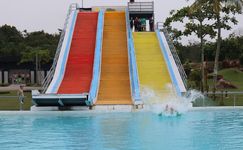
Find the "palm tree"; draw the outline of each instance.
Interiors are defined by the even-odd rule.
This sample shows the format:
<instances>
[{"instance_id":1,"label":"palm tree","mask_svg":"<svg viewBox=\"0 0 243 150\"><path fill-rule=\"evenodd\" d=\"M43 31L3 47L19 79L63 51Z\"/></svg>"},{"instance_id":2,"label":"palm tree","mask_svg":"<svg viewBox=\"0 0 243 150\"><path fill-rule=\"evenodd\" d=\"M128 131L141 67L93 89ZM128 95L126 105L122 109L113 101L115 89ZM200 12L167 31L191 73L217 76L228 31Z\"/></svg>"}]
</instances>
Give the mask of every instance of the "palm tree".
<instances>
[{"instance_id":1,"label":"palm tree","mask_svg":"<svg viewBox=\"0 0 243 150\"><path fill-rule=\"evenodd\" d=\"M229 5L232 6L232 5L236 7L241 10L243 5L243 0L195 0L191 7L192 10L196 10L200 9L202 5L207 4L208 4L213 6L213 10L215 14L216 18L217 32L217 45L215 57L214 67L214 71L213 76L214 74L213 87L214 85L213 90L215 93L216 89L217 80L218 70L218 64L220 51L221 43L221 16L222 8L223 4L225 6Z\"/></svg>"}]
</instances>

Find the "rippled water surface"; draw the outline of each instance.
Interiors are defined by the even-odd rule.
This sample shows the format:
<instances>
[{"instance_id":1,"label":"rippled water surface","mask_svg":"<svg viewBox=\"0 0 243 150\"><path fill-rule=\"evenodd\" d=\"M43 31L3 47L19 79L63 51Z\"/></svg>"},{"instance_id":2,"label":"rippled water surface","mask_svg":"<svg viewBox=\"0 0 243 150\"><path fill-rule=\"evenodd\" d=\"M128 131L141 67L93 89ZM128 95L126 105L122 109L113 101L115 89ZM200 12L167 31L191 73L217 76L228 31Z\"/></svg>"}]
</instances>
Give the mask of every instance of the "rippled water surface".
<instances>
[{"instance_id":1,"label":"rippled water surface","mask_svg":"<svg viewBox=\"0 0 243 150\"><path fill-rule=\"evenodd\" d=\"M43 149L70 150L74 149L81 150L100 150L98 149L119 150L166 150L243 150L243 110L211 110L209 111L198 111L190 112L179 117L160 117L152 113L131 113L97 114L67 113L59 112L61 113L27 114L0 114L0 150L14 150Z\"/></svg>"}]
</instances>

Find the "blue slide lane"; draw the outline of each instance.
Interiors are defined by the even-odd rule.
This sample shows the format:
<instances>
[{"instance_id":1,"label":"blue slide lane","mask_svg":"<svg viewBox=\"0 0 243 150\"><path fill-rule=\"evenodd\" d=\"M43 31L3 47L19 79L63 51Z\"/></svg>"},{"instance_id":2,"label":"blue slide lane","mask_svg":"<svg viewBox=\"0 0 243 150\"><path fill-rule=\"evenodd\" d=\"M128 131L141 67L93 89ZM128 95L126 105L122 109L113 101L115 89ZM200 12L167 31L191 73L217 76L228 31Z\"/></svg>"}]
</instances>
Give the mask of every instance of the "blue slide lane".
<instances>
[{"instance_id":1,"label":"blue slide lane","mask_svg":"<svg viewBox=\"0 0 243 150\"><path fill-rule=\"evenodd\" d=\"M128 46L129 62L130 80L131 85L132 89L132 95L135 105L136 103L137 102L142 102L141 100L140 91L138 75L138 73L136 61L134 45L132 32L130 27L129 14L128 10L126 11L126 15L127 33Z\"/></svg>"},{"instance_id":2,"label":"blue slide lane","mask_svg":"<svg viewBox=\"0 0 243 150\"><path fill-rule=\"evenodd\" d=\"M159 41L161 49L162 52L166 61L167 66L172 80L173 84L176 89L176 92L178 96L181 96L181 94L178 84L176 77L172 68L172 65L169 59L169 56L167 52L164 44L161 37L159 30L156 30L157 37Z\"/></svg>"},{"instance_id":3,"label":"blue slide lane","mask_svg":"<svg viewBox=\"0 0 243 150\"><path fill-rule=\"evenodd\" d=\"M99 86L101 70L101 57L102 49L103 37L104 19L104 12L102 11L99 12L98 21L96 37L96 43L95 52L94 61L93 72L93 76L92 80L89 94L88 101L86 101L87 106L88 105L92 105L94 104L97 97Z\"/></svg>"}]
</instances>

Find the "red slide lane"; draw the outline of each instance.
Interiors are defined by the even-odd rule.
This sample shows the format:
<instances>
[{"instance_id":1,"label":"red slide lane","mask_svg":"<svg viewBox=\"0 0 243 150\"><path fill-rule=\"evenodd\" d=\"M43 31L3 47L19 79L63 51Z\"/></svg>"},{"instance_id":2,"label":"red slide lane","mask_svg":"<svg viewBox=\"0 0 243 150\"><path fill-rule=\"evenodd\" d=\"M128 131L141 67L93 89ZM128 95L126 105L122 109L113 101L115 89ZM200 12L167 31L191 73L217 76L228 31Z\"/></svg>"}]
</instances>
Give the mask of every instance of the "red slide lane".
<instances>
[{"instance_id":1,"label":"red slide lane","mask_svg":"<svg viewBox=\"0 0 243 150\"><path fill-rule=\"evenodd\" d=\"M96 40L97 23L98 17L98 13L96 12L79 12L77 18L75 27L72 39L70 50L68 58L64 77L57 93L60 94L78 94L90 92L89 91L92 78L93 70L94 55Z\"/></svg>"}]
</instances>

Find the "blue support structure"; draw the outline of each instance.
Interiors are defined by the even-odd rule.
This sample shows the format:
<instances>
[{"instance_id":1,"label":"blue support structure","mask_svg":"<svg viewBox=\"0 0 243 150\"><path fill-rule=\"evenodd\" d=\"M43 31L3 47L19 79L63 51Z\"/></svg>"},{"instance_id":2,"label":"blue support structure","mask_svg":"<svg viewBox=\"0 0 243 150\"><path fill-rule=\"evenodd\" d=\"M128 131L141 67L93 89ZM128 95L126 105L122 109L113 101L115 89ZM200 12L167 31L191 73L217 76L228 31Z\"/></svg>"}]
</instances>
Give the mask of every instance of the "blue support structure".
<instances>
[{"instance_id":1,"label":"blue support structure","mask_svg":"<svg viewBox=\"0 0 243 150\"><path fill-rule=\"evenodd\" d=\"M99 87L100 80L101 68L102 49L103 37L104 19L104 12L102 11L99 12L97 28L96 39L96 44L94 60L93 72L93 76L92 80L89 94L88 99L86 102L86 104L90 106L94 104L97 98Z\"/></svg>"},{"instance_id":2,"label":"blue support structure","mask_svg":"<svg viewBox=\"0 0 243 150\"><path fill-rule=\"evenodd\" d=\"M172 68L172 64L170 63L169 56L167 52L164 44L162 39L160 35L160 31L158 30L156 30L156 34L159 41L160 46L162 54L163 54L164 58L166 61L166 62L169 72L173 85L174 86L176 90L176 94L179 96L181 96L181 94L178 83L177 82L176 77Z\"/></svg>"},{"instance_id":3,"label":"blue support structure","mask_svg":"<svg viewBox=\"0 0 243 150\"><path fill-rule=\"evenodd\" d=\"M126 17L127 35L128 48L129 64L130 80L132 95L132 96L135 106L136 104L140 104L142 103L140 94L140 90L138 74L137 66L136 61L134 45L132 32L130 26L130 22L128 9L126 12Z\"/></svg>"}]
</instances>

